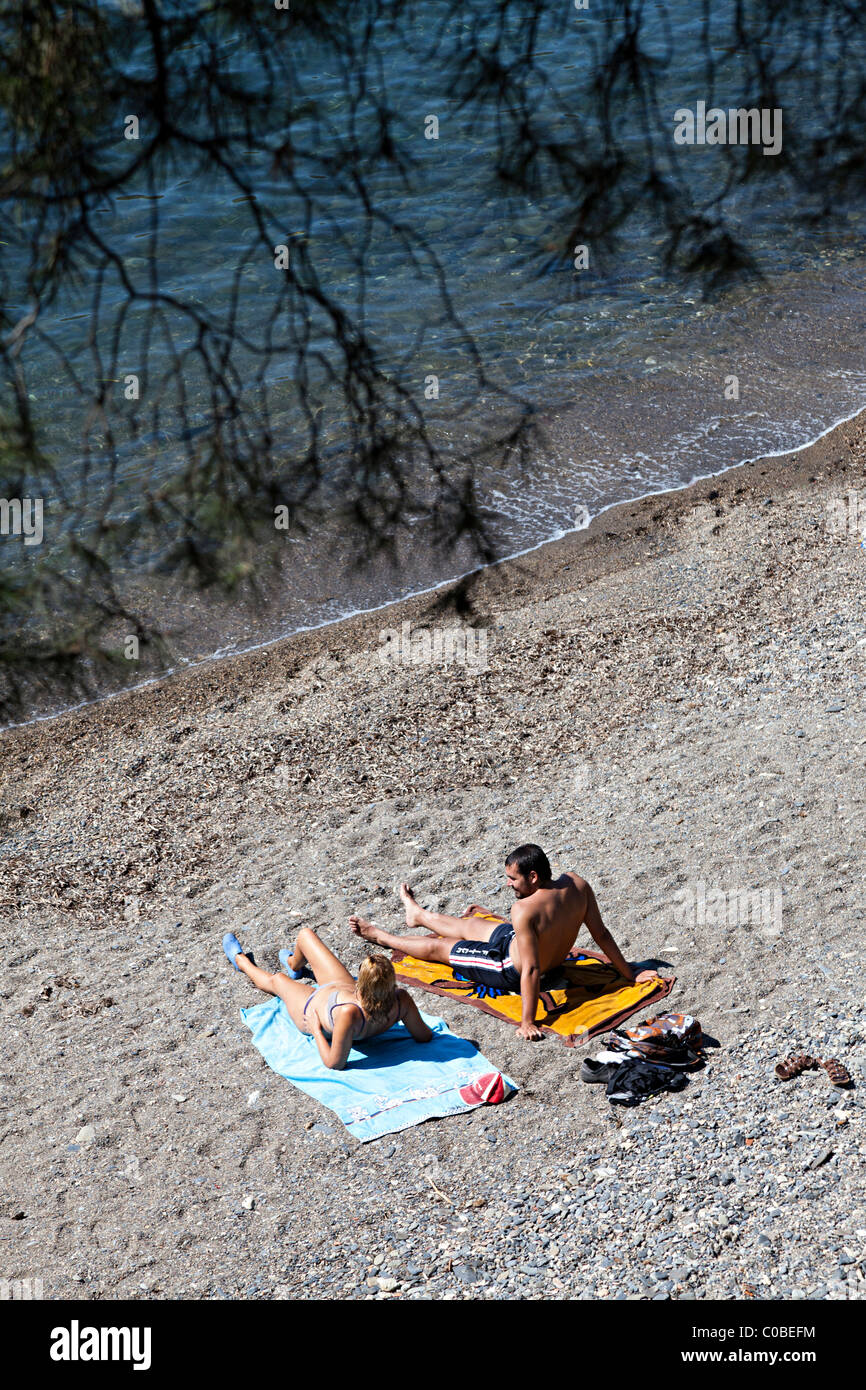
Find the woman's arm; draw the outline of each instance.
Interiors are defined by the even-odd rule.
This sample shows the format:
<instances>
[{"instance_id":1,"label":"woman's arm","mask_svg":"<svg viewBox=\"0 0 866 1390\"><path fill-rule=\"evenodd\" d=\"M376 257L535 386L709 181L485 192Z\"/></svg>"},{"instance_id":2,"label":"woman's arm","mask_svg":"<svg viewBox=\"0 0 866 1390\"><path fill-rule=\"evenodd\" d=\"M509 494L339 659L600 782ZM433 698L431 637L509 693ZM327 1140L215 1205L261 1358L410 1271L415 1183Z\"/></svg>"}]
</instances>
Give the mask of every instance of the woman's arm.
<instances>
[{"instance_id":1,"label":"woman's arm","mask_svg":"<svg viewBox=\"0 0 866 1390\"><path fill-rule=\"evenodd\" d=\"M405 1026L415 1040L422 1043L429 1042L434 1035L432 1031L422 1018L414 1001L407 991L400 989L398 993L401 1005L400 1017Z\"/></svg>"},{"instance_id":2,"label":"woman's arm","mask_svg":"<svg viewBox=\"0 0 866 1390\"><path fill-rule=\"evenodd\" d=\"M329 1042L317 1015L311 1010L311 1024L312 1032L324 1065L330 1069L341 1070L345 1068L352 1045L354 1034L351 1011L343 1008L335 1023L335 1030Z\"/></svg>"}]
</instances>

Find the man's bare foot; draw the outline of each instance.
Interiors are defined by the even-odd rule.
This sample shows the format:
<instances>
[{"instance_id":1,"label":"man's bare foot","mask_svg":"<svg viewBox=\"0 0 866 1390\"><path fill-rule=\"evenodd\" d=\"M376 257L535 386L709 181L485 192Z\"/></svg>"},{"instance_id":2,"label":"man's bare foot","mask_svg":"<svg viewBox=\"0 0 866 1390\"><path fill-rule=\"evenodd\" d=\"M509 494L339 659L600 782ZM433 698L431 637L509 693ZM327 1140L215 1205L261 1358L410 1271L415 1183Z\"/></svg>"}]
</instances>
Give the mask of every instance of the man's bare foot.
<instances>
[{"instance_id":1,"label":"man's bare foot","mask_svg":"<svg viewBox=\"0 0 866 1390\"><path fill-rule=\"evenodd\" d=\"M358 916L354 915L349 918L349 925L354 934L374 943L381 944L380 939L382 932L370 922Z\"/></svg>"},{"instance_id":2,"label":"man's bare foot","mask_svg":"<svg viewBox=\"0 0 866 1390\"><path fill-rule=\"evenodd\" d=\"M399 894L406 910L406 922L409 927L423 925L421 919L423 910L417 902L409 885L405 882L400 886Z\"/></svg>"}]
</instances>

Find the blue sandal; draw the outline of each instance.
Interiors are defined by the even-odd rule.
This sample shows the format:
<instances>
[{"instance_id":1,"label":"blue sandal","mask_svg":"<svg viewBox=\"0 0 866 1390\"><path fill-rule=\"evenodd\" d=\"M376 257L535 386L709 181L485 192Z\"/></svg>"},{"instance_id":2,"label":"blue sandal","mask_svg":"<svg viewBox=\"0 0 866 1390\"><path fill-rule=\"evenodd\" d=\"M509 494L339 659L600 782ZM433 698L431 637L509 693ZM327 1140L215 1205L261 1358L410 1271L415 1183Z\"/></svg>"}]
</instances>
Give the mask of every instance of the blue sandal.
<instances>
[{"instance_id":1,"label":"blue sandal","mask_svg":"<svg viewBox=\"0 0 866 1390\"><path fill-rule=\"evenodd\" d=\"M278 957L284 971L290 979L299 980L303 978L314 979L313 973L306 964L302 966L296 971L290 967L289 963L294 951L284 948L278 952Z\"/></svg>"},{"instance_id":2,"label":"blue sandal","mask_svg":"<svg viewBox=\"0 0 866 1390\"><path fill-rule=\"evenodd\" d=\"M226 933L223 938L222 944L225 953L228 959L235 969L240 972L240 967L237 965L236 958L238 954L244 954L252 964L256 964L252 952L243 948L237 938L233 933Z\"/></svg>"}]
</instances>

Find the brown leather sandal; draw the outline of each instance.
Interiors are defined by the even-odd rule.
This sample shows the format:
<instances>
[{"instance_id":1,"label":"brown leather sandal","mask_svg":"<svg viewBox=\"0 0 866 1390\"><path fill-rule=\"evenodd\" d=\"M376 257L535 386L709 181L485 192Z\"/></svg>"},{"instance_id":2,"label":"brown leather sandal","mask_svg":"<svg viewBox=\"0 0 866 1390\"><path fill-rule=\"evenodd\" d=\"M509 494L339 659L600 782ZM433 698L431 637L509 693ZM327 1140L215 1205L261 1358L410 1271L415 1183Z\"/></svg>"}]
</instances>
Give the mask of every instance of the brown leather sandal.
<instances>
[{"instance_id":1,"label":"brown leather sandal","mask_svg":"<svg viewBox=\"0 0 866 1390\"><path fill-rule=\"evenodd\" d=\"M776 1065L775 1074L783 1081L789 1080L806 1070L815 1068L819 1065L818 1060L806 1054L793 1054Z\"/></svg>"},{"instance_id":2,"label":"brown leather sandal","mask_svg":"<svg viewBox=\"0 0 866 1390\"><path fill-rule=\"evenodd\" d=\"M851 1077L847 1070L838 1059L832 1058L819 1061L818 1065L826 1070L831 1083L835 1086L847 1086L851 1084Z\"/></svg>"}]
</instances>

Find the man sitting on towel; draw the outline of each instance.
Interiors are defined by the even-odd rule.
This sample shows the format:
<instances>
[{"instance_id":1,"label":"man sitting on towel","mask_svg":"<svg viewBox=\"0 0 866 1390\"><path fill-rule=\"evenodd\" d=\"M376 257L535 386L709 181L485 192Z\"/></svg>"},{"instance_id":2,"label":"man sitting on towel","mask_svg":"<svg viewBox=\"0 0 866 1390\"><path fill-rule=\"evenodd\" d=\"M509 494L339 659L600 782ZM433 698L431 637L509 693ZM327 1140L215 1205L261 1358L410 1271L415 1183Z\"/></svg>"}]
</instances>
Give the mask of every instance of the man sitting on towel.
<instances>
[{"instance_id":1,"label":"man sitting on towel","mask_svg":"<svg viewBox=\"0 0 866 1390\"><path fill-rule=\"evenodd\" d=\"M417 959L448 964L470 981L501 991L520 993L522 1002L520 1037L534 1042L543 1036L535 1023L541 975L562 965L574 945L580 927L585 923L592 938L627 982L634 983L657 977L655 971L643 971L636 976L603 923L592 887L575 873L566 872L553 881L549 861L540 846L529 844L516 848L506 859L506 877L516 896L509 922L472 921L473 939L466 939L466 918L486 910L473 905L459 918L432 912L420 907L407 883L399 889L409 927L424 927L434 936L409 938L389 933L354 915L349 924L357 935L385 947L410 953Z\"/></svg>"}]
</instances>

